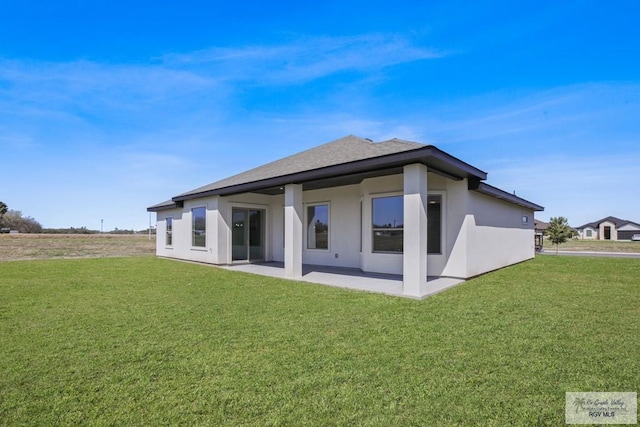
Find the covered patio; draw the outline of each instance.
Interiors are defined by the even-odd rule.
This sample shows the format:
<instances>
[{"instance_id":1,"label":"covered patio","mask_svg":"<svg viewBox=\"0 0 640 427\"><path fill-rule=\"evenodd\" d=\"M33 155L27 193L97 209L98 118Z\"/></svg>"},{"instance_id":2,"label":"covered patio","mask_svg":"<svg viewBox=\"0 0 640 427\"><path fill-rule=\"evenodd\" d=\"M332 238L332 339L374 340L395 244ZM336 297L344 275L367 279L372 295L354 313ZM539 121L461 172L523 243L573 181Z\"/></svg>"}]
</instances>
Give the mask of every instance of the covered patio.
<instances>
[{"instance_id":1,"label":"covered patio","mask_svg":"<svg viewBox=\"0 0 640 427\"><path fill-rule=\"evenodd\" d=\"M423 299L459 284L463 282L463 279L443 277L427 277L426 292L419 297L403 294L403 275L372 273L366 273L354 268L335 267L303 264L301 277L295 280L325 285L357 290L418 299ZM218 267L230 270L286 279L284 263L280 262L263 262L261 263L243 263Z\"/></svg>"}]
</instances>

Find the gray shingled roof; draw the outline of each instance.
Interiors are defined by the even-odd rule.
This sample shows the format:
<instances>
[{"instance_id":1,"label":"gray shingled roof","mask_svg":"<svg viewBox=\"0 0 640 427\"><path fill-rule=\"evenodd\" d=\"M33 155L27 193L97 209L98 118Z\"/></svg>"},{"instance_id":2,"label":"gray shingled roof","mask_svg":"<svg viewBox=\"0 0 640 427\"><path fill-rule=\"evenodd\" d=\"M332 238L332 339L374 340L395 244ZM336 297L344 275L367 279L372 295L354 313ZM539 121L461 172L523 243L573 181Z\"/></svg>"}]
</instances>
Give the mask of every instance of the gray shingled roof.
<instances>
[{"instance_id":1,"label":"gray shingled roof","mask_svg":"<svg viewBox=\"0 0 640 427\"><path fill-rule=\"evenodd\" d=\"M376 143L370 140L351 135L287 157L181 194L169 200L150 207L148 211L158 211L182 206L183 201L211 195L226 195L250 192L260 192L273 195L282 193L284 185L292 183L302 183L307 190L355 184L367 178L402 173L402 167L408 164L419 163L426 164L430 171L455 180L468 179L469 189L535 210L543 210L543 207L481 182L486 179L486 173L430 145L396 139Z\"/></svg>"},{"instance_id":2,"label":"gray shingled roof","mask_svg":"<svg viewBox=\"0 0 640 427\"><path fill-rule=\"evenodd\" d=\"M175 197L182 197L233 186L296 173L386 155L408 151L425 147L423 144L396 139L375 143L370 140L351 135L269 163L247 171L181 194Z\"/></svg>"}]
</instances>

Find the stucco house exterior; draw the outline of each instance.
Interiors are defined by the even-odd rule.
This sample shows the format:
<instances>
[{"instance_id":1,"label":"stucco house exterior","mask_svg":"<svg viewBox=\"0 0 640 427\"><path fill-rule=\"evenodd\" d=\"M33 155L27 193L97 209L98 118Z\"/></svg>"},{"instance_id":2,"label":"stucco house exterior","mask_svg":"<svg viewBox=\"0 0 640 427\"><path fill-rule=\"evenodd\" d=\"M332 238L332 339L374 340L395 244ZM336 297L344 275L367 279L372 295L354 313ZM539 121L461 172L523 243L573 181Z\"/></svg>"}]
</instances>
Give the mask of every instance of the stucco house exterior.
<instances>
[{"instance_id":1,"label":"stucco house exterior","mask_svg":"<svg viewBox=\"0 0 640 427\"><path fill-rule=\"evenodd\" d=\"M148 211L157 212L157 255L218 265L254 262L282 261L286 278L301 278L303 264L353 268L366 272L402 275L404 295L418 297L427 293L427 276L468 278L534 257L534 212L544 210L541 206L486 184L487 173L432 146L396 139L378 142L353 136L348 136L267 164L176 196L165 202L149 207Z\"/></svg>"},{"instance_id":2,"label":"stucco house exterior","mask_svg":"<svg viewBox=\"0 0 640 427\"><path fill-rule=\"evenodd\" d=\"M624 220L611 216L599 220L585 224L577 228L580 239L593 240L631 240L633 235L640 234L640 224L628 220Z\"/></svg>"}]
</instances>

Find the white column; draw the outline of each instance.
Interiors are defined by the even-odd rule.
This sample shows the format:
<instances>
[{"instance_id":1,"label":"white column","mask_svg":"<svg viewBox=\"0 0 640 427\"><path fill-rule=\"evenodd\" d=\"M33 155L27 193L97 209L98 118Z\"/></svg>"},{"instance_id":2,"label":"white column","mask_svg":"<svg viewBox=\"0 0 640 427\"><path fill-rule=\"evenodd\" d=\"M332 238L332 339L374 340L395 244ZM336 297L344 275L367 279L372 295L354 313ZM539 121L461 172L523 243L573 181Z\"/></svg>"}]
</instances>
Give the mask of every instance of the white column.
<instances>
[{"instance_id":1,"label":"white column","mask_svg":"<svg viewBox=\"0 0 640 427\"><path fill-rule=\"evenodd\" d=\"M289 184L285 186L285 227L284 258L285 278L298 278L302 277L302 244L303 240L302 227L303 210L302 199L302 185L294 184Z\"/></svg>"},{"instance_id":2,"label":"white column","mask_svg":"<svg viewBox=\"0 0 640 427\"><path fill-rule=\"evenodd\" d=\"M411 296L420 297L426 293L427 279L427 167L421 163L404 166L404 228L403 259L403 294Z\"/></svg>"}]
</instances>

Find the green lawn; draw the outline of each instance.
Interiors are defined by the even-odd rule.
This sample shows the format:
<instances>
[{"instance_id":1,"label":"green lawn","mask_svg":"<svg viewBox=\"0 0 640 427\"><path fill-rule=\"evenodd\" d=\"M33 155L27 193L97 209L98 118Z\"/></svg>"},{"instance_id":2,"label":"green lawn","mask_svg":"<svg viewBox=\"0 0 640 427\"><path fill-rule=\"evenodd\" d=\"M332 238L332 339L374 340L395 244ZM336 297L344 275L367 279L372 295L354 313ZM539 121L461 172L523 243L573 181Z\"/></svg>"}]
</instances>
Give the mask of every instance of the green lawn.
<instances>
[{"instance_id":1,"label":"green lawn","mask_svg":"<svg viewBox=\"0 0 640 427\"><path fill-rule=\"evenodd\" d=\"M640 391L640 260L561 257L547 256L477 278L423 301L398 298L231 272L204 266L147 257L0 262L0 425L318 425L422 426L431 425L564 425L565 391Z\"/></svg>"}]
</instances>

